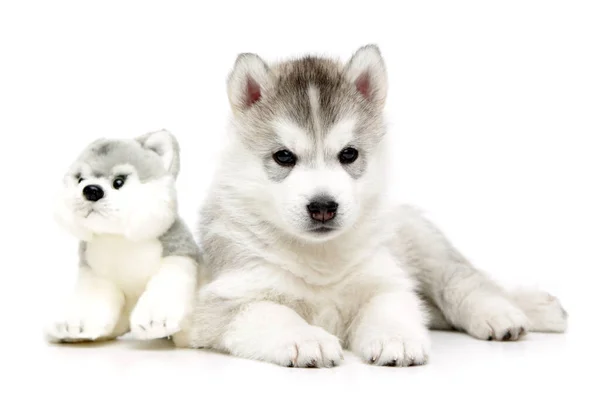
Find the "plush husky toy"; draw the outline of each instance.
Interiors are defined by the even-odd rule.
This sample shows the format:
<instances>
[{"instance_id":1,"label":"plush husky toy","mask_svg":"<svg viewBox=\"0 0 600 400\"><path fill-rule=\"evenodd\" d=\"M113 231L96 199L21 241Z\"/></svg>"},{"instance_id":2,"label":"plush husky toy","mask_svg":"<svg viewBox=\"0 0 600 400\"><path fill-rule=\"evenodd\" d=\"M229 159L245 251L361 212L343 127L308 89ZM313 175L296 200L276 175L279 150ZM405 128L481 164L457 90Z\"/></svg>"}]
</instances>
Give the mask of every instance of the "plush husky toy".
<instances>
[{"instance_id":1,"label":"plush husky toy","mask_svg":"<svg viewBox=\"0 0 600 400\"><path fill-rule=\"evenodd\" d=\"M195 291L200 282L201 257L193 236L178 216L175 183L179 168L179 146L175 137L165 130L128 140L99 139L89 145L73 164L64 178L62 194L59 199L56 213L59 223L80 239L78 275L74 292L61 312L47 327L46 334L49 340L55 342L75 342L113 339L130 331L135 338L150 339L184 334L186 317L191 308Z\"/></svg>"}]
</instances>

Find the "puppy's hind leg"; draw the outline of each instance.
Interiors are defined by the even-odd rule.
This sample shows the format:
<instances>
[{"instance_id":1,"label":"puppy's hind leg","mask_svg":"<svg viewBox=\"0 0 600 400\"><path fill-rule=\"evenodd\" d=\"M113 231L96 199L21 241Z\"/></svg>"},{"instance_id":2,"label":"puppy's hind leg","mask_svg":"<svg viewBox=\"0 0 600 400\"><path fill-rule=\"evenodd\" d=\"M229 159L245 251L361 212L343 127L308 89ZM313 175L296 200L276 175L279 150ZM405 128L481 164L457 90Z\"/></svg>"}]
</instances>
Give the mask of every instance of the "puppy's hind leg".
<instances>
[{"instance_id":1,"label":"puppy's hind leg","mask_svg":"<svg viewBox=\"0 0 600 400\"><path fill-rule=\"evenodd\" d=\"M509 292L510 297L519 308L525 312L530 322L530 331L535 332L548 332L561 333L566 331L567 325L568 314L562 306L560 302L557 298L546 292L537 290L520 289Z\"/></svg>"},{"instance_id":2,"label":"puppy's hind leg","mask_svg":"<svg viewBox=\"0 0 600 400\"><path fill-rule=\"evenodd\" d=\"M533 292L523 292L509 293L482 272L474 268L464 256L460 254L436 227L411 208L403 208L401 213L402 225L398 232L398 248L408 253L407 264L413 275L418 279L423 296L430 300L441 312L448 323L456 329L462 330L477 338L485 340L517 340L530 330L548 330L552 328L558 332L566 323L566 317L556 299L550 300L546 295Z\"/></svg>"}]
</instances>

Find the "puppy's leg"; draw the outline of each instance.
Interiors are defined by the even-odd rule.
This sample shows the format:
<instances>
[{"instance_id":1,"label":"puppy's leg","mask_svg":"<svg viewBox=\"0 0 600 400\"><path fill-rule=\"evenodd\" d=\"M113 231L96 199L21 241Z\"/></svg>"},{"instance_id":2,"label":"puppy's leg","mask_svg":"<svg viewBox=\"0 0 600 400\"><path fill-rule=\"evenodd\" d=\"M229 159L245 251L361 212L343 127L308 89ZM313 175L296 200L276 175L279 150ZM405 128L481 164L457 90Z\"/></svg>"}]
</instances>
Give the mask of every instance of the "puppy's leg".
<instances>
[{"instance_id":1,"label":"puppy's leg","mask_svg":"<svg viewBox=\"0 0 600 400\"><path fill-rule=\"evenodd\" d=\"M189 257L175 256L164 257L158 273L150 281L131 314L130 322L132 335L141 339L151 339L167 337L181 330L184 321L191 310L197 282L197 263Z\"/></svg>"},{"instance_id":2,"label":"puppy's leg","mask_svg":"<svg viewBox=\"0 0 600 400\"><path fill-rule=\"evenodd\" d=\"M517 340L529 330L546 331L551 327L556 331L563 331L566 324L566 316L557 300L544 293L533 296L508 293L482 272L474 268L463 255L458 252L438 229L412 209L403 207L401 218L403 222L399 230L396 247L399 251L398 257L407 257L401 253L407 253L411 272L419 280L421 293L439 309L448 323L456 329L463 330L477 338L487 340Z\"/></svg>"},{"instance_id":3,"label":"puppy's leg","mask_svg":"<svg viewBox=\"0 0 600 400\"><path fill-rule=\"evenodd\" d=\"M373 285L370 292L374 294L361 308L349 328L348 341L351 350L357 354L366 362L382 366L404 366L421 365L427 363L430 347L430 341L426 323L426 316L423 311L422 304L414 290L410 281L397 266L394 259L389 254L382 257L377 257L372 261L378 263L372 269L391 271L391 275L378 285Z\"/></svg>"},{"instance_id":4,"label":"puppy's leg","mask_svg":"<svg viewBox=\"0 0 600 400\"><path fill-rule=\"evenodd\" d=\"M212 292L210 285L200 292L193 318L193 326L187 337L180 337L176 345L194 348L213 348L240 357L269 362L288 367L331 367L339 364L343 358L343 352L338 338L319 327L308 324L301 316L289 307L274 302L261 300L254 301L234 300L217 296ZM221 284L217 279L214 284Z\"/></svg>"},{"instance_id":5,"label":"puppy's leg","mask_svg":"<svg viewBox=\"0 0 600 400\"><path fill-rule=\"evenodd\" d=\"M52 342L68 342L95 341L112 339L126 333L127 329L120 321L125 299L123 292L111 282L95 274L93 270L84 265L79 268L78 275L74 292L60 311L46 328L45 333L48 340Z\"/></svg>"},{"instance_id":6,"label":"puppy's leg","mask_svg":"<svg viewBox=\"0 0 600 400\"><path fill-rule=\"evenodd\" d=\"M268 361L284 366L303 367L331 367L339 364L342 358L342 349L338 338L327 332L322 328L310 325L305 321L293 310L283 305L266 301L249 304L242 308L230 324L223 337L221 343L222 347L232 354L237 356Z\"/></svg>"},{"instance_id":7,"label":"puppy's leg","mask_svg":"<svg viewBox=\"0 0 600 400\"><path fill-rule=\"evenodd\" d=\"M477 338L487 340L517 340L529 330L530 322L525 313L513 303L504 291L481 273L462 263L446 263L446 272L440 275L440 285L432 295L434 300L443 312L446 318L453 326L464 331Z\"/></svg>"}]
</instances>

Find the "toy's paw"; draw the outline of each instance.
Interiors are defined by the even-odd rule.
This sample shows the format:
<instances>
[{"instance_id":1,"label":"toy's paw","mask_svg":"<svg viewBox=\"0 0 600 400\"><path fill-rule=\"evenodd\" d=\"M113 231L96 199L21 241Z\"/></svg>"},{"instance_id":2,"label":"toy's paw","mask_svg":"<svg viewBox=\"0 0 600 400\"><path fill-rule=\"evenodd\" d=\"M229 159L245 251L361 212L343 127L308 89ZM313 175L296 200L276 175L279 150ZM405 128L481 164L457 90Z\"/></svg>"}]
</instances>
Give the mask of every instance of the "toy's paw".
<instances>
[{"instance_id":1,"label":"toy's paw","mask_svg":"<svg viewBox=\"0 0 600 400\"><path fill-rule=\"evenodd\" d=\"M290 331L288 336L279 338L273 344L272 350L265 359L280 365L290 367L310 368L333 367L339 365L343 358L343 351L338 338L321 328L314 326L308 326L303 328Z\"/></svg>"},{"instance_id":2,"label":"toy's paw","mask_svg":"<svg viewBox=\"0 0 600 400\"><path fill-rule=\"evenodd\" d=\"M46 327L45 332L47 339L52 342L71 342L92 341L111 337L119 318L120 310L109 307L108 305L82 301L81 303L70 306L51 322Z\"/></svg>"},{"instance_id":3,"label":"toy's paw","mask_svg":"<svg viewBox=\"0 0 600 400\"><path fill-rule=\"evenodd\" d=\"M519 339L525 335L529 329L530 323L524 312L503 297L496 296L491 298L483 298L472 302L465 317L466 321L463 324L463 328L473 337L484 340L510 341L514 341Z\"/></svg>"},{"instance_id":4,"label":"toy's paw","mask_svg":"<svg viewBox=\"0 0 600 400\"><path fill-rule=\"evenodd\" d=\"M405 367L410 366L423 365L428 363L430 343L429 337L425 333L417 335L405 336L401 334L393 335L385 335L380 333L377 337L364 338L359 343L355 350L362 359L368 363L380 366L384 366ZM376 331L373 331L374 336Z\"/></svg>"},{"instance_id":5,"label":"toy's paw","mask_svg":"<svg viewBox=\"0 0 600 400\"><path fill-rule=\"evenodd\" d=\"M163 293L159 291L146 291L140 298L131 315L130 322L130 327L132 335L137 338L147 340L168 337L179 331L187 311L188 305L178 294L168 293Z\"/></svg>"}]
</instances>

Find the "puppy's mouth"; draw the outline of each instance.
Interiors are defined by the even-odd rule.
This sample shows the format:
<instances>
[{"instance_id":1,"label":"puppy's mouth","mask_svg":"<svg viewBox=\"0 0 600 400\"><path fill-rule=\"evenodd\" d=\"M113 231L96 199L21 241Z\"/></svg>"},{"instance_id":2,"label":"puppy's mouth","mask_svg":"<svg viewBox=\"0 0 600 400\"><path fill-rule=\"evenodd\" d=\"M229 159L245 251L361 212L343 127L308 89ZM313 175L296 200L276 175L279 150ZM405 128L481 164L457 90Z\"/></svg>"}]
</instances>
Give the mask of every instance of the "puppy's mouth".
<instances>
[{"instance_id":1,"label":"puppy's mouth","mask_svg":"<svg viewBox=\"0 0 600 400\"><path fill-rule=\"evenodd\" d=\"M326 234L331 232L335 229L334 228L326 227L327 226L323 226L311 230L311 232L313 232L319 234Z\"/></svg>"},{"instance_id":2,"label":"puppy's mouth","mask_svg":"<svg viewBox=\"0 0 600 400\"><path fill-rule=\"evenodd\" d=\"M313 234L321 236L322 235L326 235L335 231L336 229L337 228L327 225L319 225L309 229L309 232Z\"/></svg>"}]
</instances>

